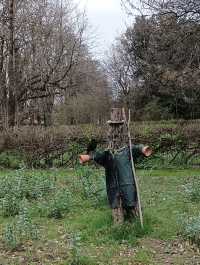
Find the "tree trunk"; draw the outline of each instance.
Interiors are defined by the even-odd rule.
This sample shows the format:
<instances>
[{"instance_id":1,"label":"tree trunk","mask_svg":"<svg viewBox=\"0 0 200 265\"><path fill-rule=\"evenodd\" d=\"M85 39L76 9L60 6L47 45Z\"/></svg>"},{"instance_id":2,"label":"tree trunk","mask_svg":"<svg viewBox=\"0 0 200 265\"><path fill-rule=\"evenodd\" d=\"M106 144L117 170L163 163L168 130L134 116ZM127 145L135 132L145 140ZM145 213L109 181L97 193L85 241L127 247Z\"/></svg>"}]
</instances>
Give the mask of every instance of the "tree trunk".
<instances>
[{"instance_id":1,"label":"tree trunk","mask_svg":"<svg viewBox=\"0 0 200 265\"><path fill-rule=\"evenodd\" d=\"M5 42L3 36L1 37L0 48L0 115L1 127L2 129L6 129L8 125L7 122L7 94L6 83L4 67L5 58L4 57L4 52Z\"/></svg>"},{"instance_id":2,"label":"tree trunk","mask_svg":"<svg viewBox=\"0 0 200 265\"><path fill-rule=\"evenodd\" d=\"M14 63L14 12L15 0L10 0L9 5L9 51L8 70L8 122L10 127L14 127L15 126L16 118L16 93L15 88Z\"/></svg>"},{"instance_id":3,"label":"tree trunk","mask_svg":"<svg viewBox=\"0 0 200 265\"><path fill-rule=\"evenodd\" d=\"M44 117L44 125L45 127L49 127L52 126L53 122L52 120L52 116L54 101L54 95L52 95L50 96L46 98L45 97L45 102Z\"/></svg>"}]
</instances>

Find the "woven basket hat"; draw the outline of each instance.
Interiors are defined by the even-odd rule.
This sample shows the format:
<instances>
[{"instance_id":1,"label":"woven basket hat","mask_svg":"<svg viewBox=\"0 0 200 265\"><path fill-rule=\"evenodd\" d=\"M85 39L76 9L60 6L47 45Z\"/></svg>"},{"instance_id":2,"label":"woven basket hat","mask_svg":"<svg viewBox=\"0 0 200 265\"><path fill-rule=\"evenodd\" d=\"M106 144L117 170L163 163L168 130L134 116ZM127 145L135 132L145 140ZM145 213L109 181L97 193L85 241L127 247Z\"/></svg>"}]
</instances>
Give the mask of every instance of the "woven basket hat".
<instances>
[{"instance_id":1,"label":"woven basket hat","mask_svg":"<svg viewBox=\"0 0 200 265\"><path fill-rule=\"evenodd\" d=\"M115 126L116 124L116 126L118 125L122 125L126 122L125 121L123 117L123 114L122 109L118 108L112 108L111 111L111 119L107 121L107 124Z\"/></svg>"},{"instance_id":2,"label":"woven basket hat","mask_svg":"<svg viewBox=\"0 0 200 265\"><path fill-rule=\"evenodd\" d=\"M108 133L109 149L115 150L119 150L120 149L126 145L126 131L125 120L123 117L123 113L122 109L117 108L113 108L111 111L111 120L107 121L107 123L109 126Z\"/></svg>"}]
</instances>

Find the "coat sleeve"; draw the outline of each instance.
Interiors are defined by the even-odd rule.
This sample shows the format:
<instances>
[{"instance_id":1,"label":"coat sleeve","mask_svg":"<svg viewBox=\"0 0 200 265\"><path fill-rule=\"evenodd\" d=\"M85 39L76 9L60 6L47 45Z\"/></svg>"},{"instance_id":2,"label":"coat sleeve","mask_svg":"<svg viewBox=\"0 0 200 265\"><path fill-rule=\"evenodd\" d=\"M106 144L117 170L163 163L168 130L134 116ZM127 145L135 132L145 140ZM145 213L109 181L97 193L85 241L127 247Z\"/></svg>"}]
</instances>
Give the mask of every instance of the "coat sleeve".
<instances>
[{"instance_id":1,"label":"coat sleeve","mask_svg":"<svg viewBox=\"0 0 200 265\"><path fill-rule=\"evenodd\" d=\"M97 151L93 153L92 158L94 161L100 165L105 167L106 163L106 152L104 151Z\"/></svg>"},{"instance_id":2,"label":"coat sleeve","mask_svg":"<svg viewBox=\"0 0 200 265\"><path fill-rule=\"evenodd\" d=\"M138 144L140 145L132 145L132 153L134 162L136 162L138 158L143 157L144 157L143 153L142 152L143 147L144 149L144 145L142 144Z\"/></svg>"}]
</instances>

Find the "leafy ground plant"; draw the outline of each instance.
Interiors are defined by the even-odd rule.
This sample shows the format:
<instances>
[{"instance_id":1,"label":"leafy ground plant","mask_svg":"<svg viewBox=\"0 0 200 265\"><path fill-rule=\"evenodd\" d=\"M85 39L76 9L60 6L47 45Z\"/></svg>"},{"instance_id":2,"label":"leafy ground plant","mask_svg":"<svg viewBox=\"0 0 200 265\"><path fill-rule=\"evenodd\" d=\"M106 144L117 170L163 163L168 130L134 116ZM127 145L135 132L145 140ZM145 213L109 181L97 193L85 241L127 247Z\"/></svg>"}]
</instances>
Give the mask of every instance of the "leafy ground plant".
<instances>
[{"instance_id":1,"label":"leafy ground plant","mask_svg":"<svg viewBox=\"0 0 200 265\"><path fill-rule=\"evenodd\" d=\"M8 217L17 215L19 211L20 207L20 200L15 194L9 193L4 196L4 197L0 199L0 205L1 215L5 217Z\"/></svg>"},{"instance_id":2,"label":"leafy ground plant","mask_svg":"<svg viewBox=\"0 0 200 265\"><path fill-rule=\"evenodd\" d=\"M192 217L182 217L180 222L181 226L180 232L182 236L192 244L194 244L200 247L200 216L196 216Z\"/></svg>"},{"instance_id":3,"label":"leafy ground plant","mask_svg":"<svg viewBox=\"0 0 200 265\"><path fill-rule=\"evenodd\" d=\"M199 177L193 177L192 179L191 177L189 183L188 183L185 185L184 186L185 191L187 196L191 201L196 202L200 202L200 181Z\"/></svg>"},{"instance_id":4,"label":"leafy ground plant","mask_svg":"<svg viewBox=\"0 0 200 265\"><path fill-rule=\"evenodd\" d=\"M77 166L76 173L78 177L79 175L79 181L82 187L81 188L82 197L85 199L89 199L93 204L95 207L103 202L105 202L106 195L105 190L105 180L104 176L99 176L99 172L93 167L85 165L84 166L78 167Z\"/></svg>"},{"instance_id":5,"label":"leafy ground plant","mask_svg":"<svg viewBox=\"0 0 200 265\"><path fill-rule=\"evenodd\" d=\"M70 265L96 265L97 263L90 257L89 257L82 255L81 250L81 240L80 235L76 234L75 234L71 236L70 245L71 252L71 256Z\"/></svg>"},{"instance_id":6,"label":"leafy ground plant","mask_svg":"<svg viewBox=\"0 0 200 265\"><path fill-rule=\"evenodd\" d=\"M11 223L12 224L8 223L5 228L3 233L3 237L6 247L12 250L16 249L18 245L19 241L18 243L15 227L15 224Z\"/></svg>"},{"instance_id":7,"label":"leafy ground plant","mask_svg":"<svg viewBox=\"0 0 200 265\"><path fill-rule=\"evenodd\" d=\"M5 217L18 215L21 203L25 199L32 201L37 200L43 198L51 193L55 190L55 180L50 176L46 174L41 174L43 173L36 174L33 172L29 173L23 170L17 170L14 174L6 176L0 178L0 184L1 188L0 193L0 214Z\"/></svg>"},{"instance_id":8,"label":"leafy ground plant","mask_svg":"<svg viewBox=\"0 0 200 265\"><path fill-rule=\"evenodd\" d=\"M57 191L52 198L49 203L48 210L48 217L58 219L63 218L64 214L65 213L69 212L71 205L71 200L72 202L71 195L68 189L64 188L62 189Z\"/></svg>"},{"instance_id":9,"label":"leafy ground plant","mask_svg":"<svg viewBox=\"0 0 200 265\"><path fill-rule=\"evenodd\" d=\"M23 244L25 241L30 240L34 240L38 239L38 230L37 226L33 224L30 215L29 217L28 206L27 201L24 200L22 204L20 209L19 214L14 220L12 223L8 223L5 228L3 235L4 240L6 247L12 250L16 249L19 245Z\"/></svg>"},{"instance_id":10,"label":"leafy ground plant","mask_svg":"<svg viewBox=\"0 0 200 265\"><path fill-rule=\"evenodd\" d=\"M23 159L23 157L19 152L9 151L5 152L1 152L0 155L0 167L14 169L20 169L20 167L24 164Z\"/></svg>"}]
</instances>

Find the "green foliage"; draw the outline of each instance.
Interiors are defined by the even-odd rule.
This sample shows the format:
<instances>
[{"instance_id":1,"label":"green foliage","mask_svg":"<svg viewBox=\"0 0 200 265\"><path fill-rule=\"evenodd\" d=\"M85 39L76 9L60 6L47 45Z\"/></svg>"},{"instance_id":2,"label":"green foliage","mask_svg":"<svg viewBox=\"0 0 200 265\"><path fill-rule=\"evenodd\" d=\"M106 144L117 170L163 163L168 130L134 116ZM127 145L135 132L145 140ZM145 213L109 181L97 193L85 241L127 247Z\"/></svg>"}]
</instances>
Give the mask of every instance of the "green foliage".
<instances>
[{"instance_id":1,"label":"green foliage","mask_svg":"<svg viewBox=\"0 0 200 265\"><path fill-rule=\"evenodd\" d=\"M77 235L73 234L71 240L70 239L71 247L71 258L70 265L93 265L97 264L92 258L88 257L85 256L81 254L81 240L80 235L76 234Z\"/></svg>"},{"instance_id":2,"label":"green foliage","mask_svg":"<svg viewBox=\"0 0 200 265\"><path fill-rule=\"evenodd\" d=\"M19 152L11 151L6 151L8 152L4 152L0 153L0 169L2 166L2 168L19 169L20 169L23 164L24 164L22 155L19 154Z\"/></svg>"},{"instance_id":3,"label":"green foliage","mask_svg":"<svg viewBox=\"0 0 200 265\"><path fill-rule=\"evenodd\" d=\"M38 174L31 173L31 175L23 175L22 180L24 176L24 188L25 186L24 193L26 198L31 200L34 199L38 199L42 197L44 197L49 194L53 191L55 190L55 178L54 180L51 176L42 173ZM22 185L23 187L23 182Z\"/></svg>"},{"instance_id":4,"label":"green foliage","mask_svg":"<svg viewBox=\"0 0 200 265\"><path fill-rule=\"evenodd\" d=\"M81 245L80 240L80 236L76 235L73 235L71 239L71 246L72 258L71 265L81 265L80 260L80 247Z\"/></svg>"},{"instance_id":5,"label":"green foliage","mask_svg":"<svg viewBox=\"0 0 200 265\"><path fill-rule=\"evenodd\" d=\"M190 182L185 185L184 184L184 188L186 195L191 201L196 202L200 202L200 181L199 177L196 178L194 177L190 179Z\"/></svg>"},{"instance_id":6,"label":"green foliage","mask_svg":"<svg viewBox=\"0 0 200 265\"><path fill-rule=\"evenodd\" d=\"M173 151L171 152L159 153L149 159L150 160L146 159L143 164L146 169L150 168L155 169L171 169L169 168L178 169L183 169L190 168L190 164L189 166L186 162L187 154L184 152L178 152L180 153L174 152ZM151 167L148 166L149 164L153 166Z\"/></svg>"},{"instance_id":7,"label":"green foliage","mask_svg":"<svg viewBox=\"0 0 200 265\"><path fill-rule=\"evenodd\" d=\"M180 232L182 236L183 236L185 240L189 240L191 244L196 244L199 248L200 246L200 216L189 217L183 216L180 220Z\"/></svg>"},{"instance_id":8,"label":"green foliage","mask_svg":"<svg viewBox=\"0 0 200 265\"><path fill-rule=\"evenodd\" d=\"M16 216L14 215L18 214L20 206L20 200L15 194L9 193L4 196L6 197L1 198L0 203L0 208L2 216L7 217L12 216Z\"/></svg>"},{"instance_id":9,"label":"green foliage","mask_svg":"<svg viewBox=\"0 0 200 265\"><path fill-rule=\"evenodd\" d=\"M13 175L2 177L0 179L0 187L1 185L0 194L0 214L3 216L13 216L19 213L20 205L24 198L28 199L30 201L37 200L46 196L55 190L55 182L52 178L45 174L39 173L41 174L29 173L25 172L27 171L22 170L18 170Z\"/></svg>"},{"instance_id":10,"label":"green foliage","mask_svg":"<svg viewBox=\"0 0 200 265\"><path fill-rule=\"evenodd\" d=\"M16 248L18 244L17 237L16 239L15 225L13 224L8 223L6 226L6 227L3 234L4 241L7 247L12 250L16 249Z\"/></svg>"},{"instance_id":11,"label":"green foliage","mask_svg":"<svg viewBox=\"0 0 200 265\"><path fill-rule=\"evenodd\" d=\"M88 210L85 212L81 212L73 222L76 230L79 226L80 236L81 242L94 242L98 245L107 244L126 244L134 246L138 244L138 239L150 234L153 228L153 221L150 216L145 214L144 219L144 229L141 228L140 220L136 219L133 219L128 222L126 222L122 225L113 225L113 222L110 208L98 208L94 210Z\"/></svg>"},{"instance_id":12,"label":"green foliage","mask_svg":"<svg viewBox=\"0 0 200 265\"><path fill-rule=\"evenodd\" d=\"M98 205L105 201L106 196L105 189L105 177L99 176L99 172L94 169L96 168L89 166L86 165L79 167L76 169L76 173L78 177L79 175L81 186L82 184L82 192L81 192L84 199L90 199L93 204L94 205Z\"/></svg>"},{"instance_id":13,"label":"green foliage","mask_svg":"<svg viewBox=\"0 0 200 265\"><path fill-rule=\"evenodd\" d=\"M55 186L54 180L49 176L48 175L41 172L38 174L33 173L35 172L28 173L27 171L23 170L18 170L14 174L7 176L1 178L0 181L1 190L0 191L0 198L4 197L6 194L10 193L21 199L25 197L25 198L30 199L30 200L39 198L44 196L54 190Z\"/></svg>"},{"instance_id":14,"label":"green foliage","mask_svg":"<svg viewBox=\"0 0 200 265\"><path fill-rule=\"evenodd\" d=\"M163 107L160 103L159 105L158 99L154 99L156 100L152 100L145 105L142 111L142 114L139 119L141 120L150 121L154 120L154 121L158 120L159 121L164 119L168 120L173 118L173 116L174 115L170 114L168 107Z\"/></svg>"},{"instance_id":15,"label":"green foliage","mask_svg":"<svg viewBox=\"0 0 200 265\"><path fill-rule=\"evenodd\" d=\"M71 204L72 198L71 200L71 195L68 189L64 188L60 190L59 190L55 193L53 197L48 203L48 205L49 205L47 209L48 213L48 217L58 219L63 218L63 214L69 212L70 210Z\"/></svg>"},{"instance_id":16,"label":"green foliage","mask_svg":"<svg viewBox=\"0 0 200 265\"><path fill-rule=\"evenodd\" d=\"M146 265L151 264L155 264L151 261L153 260L153 255L152 251L151 251L147 249L140 249L137 253L135 259L135 261L141 263L139 264L144 264Z\"/></svg>"},{"instance_id":17,"label":"green foliage","mask_svg":"<svg viewBox=\"0 0 200 265\"><path fill-rule=\"evenodd\" d=\"M55 218L59 219L63 217L65 213L69 212L71 205L71 195L68 189L64 188L60 189L56 189L56 184L55 179L51 177L46 174L42 173L37 174L33 172L29 173L23 170L18 170L14 175L7 176L0 178L0 183L1 187L0 194L0 214L5 217L14 216L19 214L20 208L22 204L24 199L25 199L32 203L30 211L33 215L37 214L40 216Z\"/></svg>"},{"instance_id":18,"label":"green foliage","mask_svg":"<svg viewBox=\"0 0 200 265\"><path fill-rule=\"evenodd\" d=\"M25 200L23 200L20 208L19 214L16 219L16 230L18 235L20 235L20 240L26 240L31 239L35 240L38 239L38 230L36 226L32 223L31 217L29 213L28 206L28 202Z\"/></svg>"},{"instance_id":19,"label":"green foliage","mask_svg":"<svg viewBox=\"0 0 200 265\"><path fill-rule=\"evenodd\" d=\"M5 228L3 233L3 237L5 244L8 248L12 250L16 249L19 245L28 240L34 240L38 239L38 230L37 226L33 224L30 216L28 210L28 204L26 200L23 200L23 201L20 208L19 214L12 223L8 223Z\"/></svg>"},{"instance_id":20,"label":"green foliage","mask_svg":"<svg viewBox=\"0 0 200 265\"><path fill-rule=\"evenodd\" d=\"M144 227L142 230L141 225L139 219L132 220L132 222L127 222L122 225L114 225L116 226L111 225L106 232L108 240L115 241L119 243L127 243L132 245L136 245L137 244L137 240L145 235L148 235L152 230L152 220L147 216L144 217L145 223L144 222Z\"/></svg>"},{"instance_id":21,"label":"green foliage","mask_svg":"<svg viewBox=\"0 0 200 265\"><path fill-rule=\"evenodd\" d=\"M78 163L79 163L78 159L78 155L85 151L85 147L86 143L82 143L82 144L80 143L81 141L80 142L76 141L71 141L68 146L67 155L68 153L68 158L74 159L73 160L72 166L73 164L74 166Z\"/></svg>"},{"instance_id":22,"label":"green foliage","mask_svg":"<svg viewBox=\"0 0 200 265\"><path fill-rule=\"evenodd\" d=\"M154 247L152 253L148 243L156 239L160 242L164 243L177 238L177 232L185 239L195 243L199 241L198 236L199 230L198 217L194 218L187 218L188 215L198 216L198 205L185 199L185 190L182 188L184 184L189 182L187 175L199 176L199 169L177 170L167 170L137 171L140 180L141 194L144 217L144 230L141 229L139 220L137 219L120 226L113 225L111 211L105 202L95 207L89 195L85 196L84 186L80 177L81 171L79 167L76 171L56 170L52 170L53 177L48 177L53 184L53 189L47 189L47 192L39 192L40 196L34 196L20 197L19 203L18 216L6 218L1 218L3 239L5 248L2 247L2 252L6 254L8 249L16 251L16 259L11 255L2 258L5 264L21 264L21 261L17 260L22 255L27 258L27 264L31 263L33 259L38 259L38 262L43 264L51 250L51 255L50 260L46 262L51 264L54 256L56 262L67 265L76 264L83 265L110 264L114 263L125 264L133 263L150 264L156 264L157 259L157 254ZM102 171L92 167L88 168L84 168L82 173L87 174L90 181L98 186L98 181L102 181L101 175ZM10 178L14 180L18 175L36 176L39 180L41 175L43 180L47 178L43 175L49 176L49 172L31 171L22 170L19 172L8 175L8 183ZM13 190L11 182L8 186L2 180L2 188L1 197L5 198L5 191ZM178 218L185 212L184 221L177 223ZM16 190L25 190L26 185L19 185L20 189ZM53 212L52 216L53 220L48 218L49 212ZM0 178L5 179L3 172L0 172ZM54 219L54 218L66 217L62 219L56 220ZM41 229L34 224L41 224ZM31 241L37 239L42 239L35 242ZM36 251L42 247L42 251ZM131 256L125 254L130 252ZM51 211L58 208L58 211ZM24 250L21 253L22 245ZM169 215L170 217L170 227L169 224ZM55 258L59 257L58 262ZM27 194L23 192L18 194ZM132 249L134 253L132 256Z\"/></svg>"}]
</instances>

